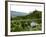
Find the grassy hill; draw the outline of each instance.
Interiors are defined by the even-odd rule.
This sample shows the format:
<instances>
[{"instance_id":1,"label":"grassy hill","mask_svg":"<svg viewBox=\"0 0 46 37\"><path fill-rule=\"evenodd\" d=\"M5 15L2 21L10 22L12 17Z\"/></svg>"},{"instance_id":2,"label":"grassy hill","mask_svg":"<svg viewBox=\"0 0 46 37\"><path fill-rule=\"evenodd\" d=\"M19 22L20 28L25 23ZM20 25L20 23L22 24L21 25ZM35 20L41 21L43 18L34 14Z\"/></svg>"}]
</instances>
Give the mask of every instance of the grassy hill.
<instances>
[{"instance_id":1,"label":"grassy hill","mask_svg":"<svg viewBox=\"0 0 46 37\"><path fill-rule=\"evenodd\" d=\"M36 11L32 11L34 12L27 14L29 15L21 16L14 17L12 18L11 16L11 20L15 20L16 18L16 20L27 19L40 19L42 16L42 12L40 11L34 10Z\"/></svg>"},{"instance_id":2,"label":"grassy hill","mask_svg":"<svg viewBox=\"0 0 46 37\"><path fill-rule=\"evenodd\" d=\"M29 15L21 16L17 16L11 17L11 32L15 32L24 31L34 31L41 30L42 24L41 26L42 20L41 21L42 17L42 12L37 10L33 11L34 12L27 14ZM40 25L35 26L37 27L32 28L30 24L33 20L34 21ZM27 21L27 25L26 23ZM21 21L20 22L20 20L21 20ZM31 20L32 20L32 21L31 22Z\"/></svg>"}]
</instances>

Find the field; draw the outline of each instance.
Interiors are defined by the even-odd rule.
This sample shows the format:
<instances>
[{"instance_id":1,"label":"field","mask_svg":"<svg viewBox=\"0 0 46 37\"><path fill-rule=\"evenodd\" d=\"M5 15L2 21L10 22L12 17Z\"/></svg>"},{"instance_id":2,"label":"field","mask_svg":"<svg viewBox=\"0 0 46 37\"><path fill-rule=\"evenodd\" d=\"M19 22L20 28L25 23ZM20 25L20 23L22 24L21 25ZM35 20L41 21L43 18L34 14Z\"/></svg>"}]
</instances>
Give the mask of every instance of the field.
<instances>
[{"instance_id":1,"label":"field","mask_svg":"<svg viewBox=\"0 0 46 37\"><path fill-rule=\"evenodd\" d=\"M16 32L29 31L37 31L41 30L42 26L42 11L34 10L36 11L34 11L31 13L27 15L23 16L16 16L12 17L11 15L11 32ZM35 22L37 24L35 26L31 25L32 22Z\"/></svg>"}]
</instances>

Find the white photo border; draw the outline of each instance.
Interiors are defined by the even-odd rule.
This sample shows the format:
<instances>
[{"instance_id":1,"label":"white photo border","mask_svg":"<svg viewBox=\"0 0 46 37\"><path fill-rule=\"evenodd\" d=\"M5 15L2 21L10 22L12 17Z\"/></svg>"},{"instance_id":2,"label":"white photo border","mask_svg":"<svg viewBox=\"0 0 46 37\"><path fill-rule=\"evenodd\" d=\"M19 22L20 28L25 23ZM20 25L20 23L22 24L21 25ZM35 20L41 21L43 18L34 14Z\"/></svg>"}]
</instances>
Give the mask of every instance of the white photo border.
<instances>
[{"instance_id":1,"label":"white photo border","mask_svg":"<svg viewBox=\"0 0 46 37\"><path fill-rule=\"evenodd\" d=\"M5 1L5 34L6 36L11 35L11 36L13 35L17 36L16 35L18 36L19 35L33 35L37 34L35 35L40 34L45 34L45 3L35 2L30 2L18 1ZM42 32L40 31L33 32L35 31L31 32L33 31L23 32L10 32L10 4L13 4L17 2L22 3L30 3L39 4L43 4L44 5L43 9L44 8L42 15ZM44 25L43 26L43 24L44 24Z\"/></svg>"}]
</instances>

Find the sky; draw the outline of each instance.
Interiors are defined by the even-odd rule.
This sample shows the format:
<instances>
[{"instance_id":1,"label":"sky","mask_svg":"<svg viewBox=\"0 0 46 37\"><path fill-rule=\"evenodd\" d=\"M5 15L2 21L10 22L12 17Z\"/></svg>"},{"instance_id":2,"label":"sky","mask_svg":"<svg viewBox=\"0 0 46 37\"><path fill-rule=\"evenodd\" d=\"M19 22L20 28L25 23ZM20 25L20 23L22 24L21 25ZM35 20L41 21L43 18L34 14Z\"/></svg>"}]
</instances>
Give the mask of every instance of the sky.
<instances>
[{"instance_id":1,"label":"sky","mask_svg":"<svg viewBox=\"0 0 46 37\"><path fill-rule=\"evenodd\" d=\"M25 3L27 4L21 3L17 3L9 5L11 6L11 11L15 11L20 12L29 13L35 10L43 11L43 6L44 8L43 4L29 4Z\"/></svg>"}]
</instances>

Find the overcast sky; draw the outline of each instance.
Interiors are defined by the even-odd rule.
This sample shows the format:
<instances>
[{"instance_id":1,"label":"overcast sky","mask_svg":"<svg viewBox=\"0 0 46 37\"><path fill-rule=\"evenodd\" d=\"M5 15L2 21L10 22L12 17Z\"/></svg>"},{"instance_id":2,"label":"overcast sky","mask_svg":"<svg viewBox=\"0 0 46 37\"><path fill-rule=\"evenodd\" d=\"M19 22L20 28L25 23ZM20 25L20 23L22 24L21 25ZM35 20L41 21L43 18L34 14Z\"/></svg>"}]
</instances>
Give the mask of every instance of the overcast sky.
<instances>
[{"instance_id":1,"label":"overcast sky","mask_svg":"<svg viewBox=\"0 0 46 37\"><path fill-rule=\"evenodd\" d=\"M17 3L11 5L11 11L15 11L28 13L31 11L31 12L35 10L38 10L43 11L43 5L41 4L26 4L22 3L20 4L18 3L16 4Z\"/></svg>"}]
</instances>

